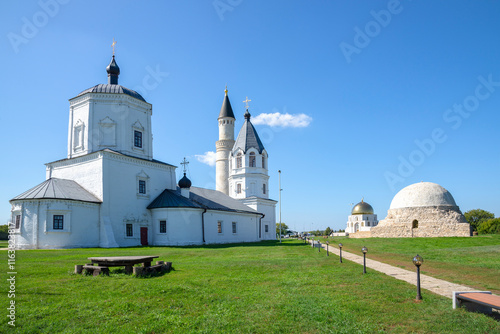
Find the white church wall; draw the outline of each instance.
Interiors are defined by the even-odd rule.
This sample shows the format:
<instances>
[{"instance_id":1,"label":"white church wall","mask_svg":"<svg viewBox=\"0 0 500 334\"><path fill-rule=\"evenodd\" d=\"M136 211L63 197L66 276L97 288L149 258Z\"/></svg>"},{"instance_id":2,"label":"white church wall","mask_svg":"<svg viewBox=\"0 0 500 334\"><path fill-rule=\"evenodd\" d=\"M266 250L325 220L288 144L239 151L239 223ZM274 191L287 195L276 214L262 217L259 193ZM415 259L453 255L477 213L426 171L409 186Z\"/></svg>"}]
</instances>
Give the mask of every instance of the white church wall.
<instances>
[{"instance_id":1,"label":"white church wall","mask_svg":"<svg viewBox=\"0 0 500 334\"><path fill-rule=\"evenodd\" d=\"M76 97L70 100L70 115L68 135L68 158L82 155L108 148L127 154L146 159L152 159L152 144L151 121L152 105L124 94L87 93L86 95ZM142 133L142 143L141 147L134 146L134 134L136 130ZM83 131L81 138L78 129L80 123L84 124ZM82 137L83 139L82 145L77 144Z\"/></svg>"},{"instance_id":2,"label":"white church wall","mask_svg":"<svg viewBox=\"0 0 500 334\"><path fill-rule=\"evenodd\" d=\"M93 154L81 157L74 158L70 160L63 160L58 162L48 163L46 165L46 180L52 177L57 178L73 180L83 187L88 191L101 200L103 199L103 170L102 153L98 152Z\"/></svg>"},{"instance_id":3,"label":"white church wall","mask_svg":"<svg viewBox=\"0 0 500 334\"><path fill-rule=\"evenodd\" d=\"M205 212L205 240L207 244L220 243L254 242L259 240L258 233L258 222L260 215L241 213L218 211L210 211ZM232 222L236 223L236 233L233 233ZM221 229L219 234L218 223L221 222Z\"/></svg>"},{"instance_id":4,"label":"white church wall","mask_svg":"<svg viewBox=\"0 0 500 334\"><path fill-rule=\"evenodd\" d=\"M19 201L13 205L14 213L19 206L23 206L21 211L23 216L20 232L16 237L16 247L23 249L41 249L62 248L95 247L99 246L99 204L72 201L54 200L42 200L40 201ZM62 217L62 229L54 229L54 215Z\"/></svg>"},{"instance_id":5,"label":"white church wall","mask_svg":"<svg viewBox=\"0 0 500 334\"><path fill-rule=\"evenodd\" d=\"M123 156L108 152L104 152L103 173L104 182L103 186L104 192L101 215L110 221L115 239L119 246L132 246L140 244L140 227L148 227L148 243L151 244L153 236L151 211L146 208L164 189L175 189L175 167L146 161ZM132 224L134 228L134 237L126 237L126 224ZM145 188L143 193L139 182L144 182Z\"/></svg>"},{"instance_id":6,"label":"white church wall","mask_svg":"<svg viewBox=\"0 0 500 334\"><path fill-rule=\"evenodd\" d=\"M165 245L181 245L202 244L203 239L202 232L202 216L203 209L185 208L161 208L152 210L152 224L153 244L158 246ZM160 222L162 221L166 222L166 228L164 232L160 231Z\"/></svg>"}]
</instances>

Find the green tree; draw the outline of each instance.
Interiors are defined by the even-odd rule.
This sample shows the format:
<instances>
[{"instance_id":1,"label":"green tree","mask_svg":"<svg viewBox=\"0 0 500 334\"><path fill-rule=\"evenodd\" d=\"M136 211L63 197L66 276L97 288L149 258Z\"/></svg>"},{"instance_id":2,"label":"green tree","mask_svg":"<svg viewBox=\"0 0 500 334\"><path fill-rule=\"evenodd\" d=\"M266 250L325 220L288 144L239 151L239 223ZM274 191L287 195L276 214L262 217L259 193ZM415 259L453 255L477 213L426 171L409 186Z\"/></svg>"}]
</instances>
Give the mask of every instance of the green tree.
<instances>
[{"instance_id":1,"label":"green tree","mask_svg":"<svg viewBox=\"0 0 500 334\"><path fill-rule=\"evenodd\" d=\"M474 209L468 211L464 213L464 215L467 221L472 227L474 231L477 231L480 224L485 221L491 219L495 218L493 213L480 209Z\"/></svg>"},{"instance_id":2,"label":"green tree","mask_svg":"<svg viewBox=\"0 0 500 334\"><path fill-rule=\"evenodd\" d=\"M494 218L481 222L481 223L478 227L477 231L481 234L499 234L500 232L500 218Z\"/></svg>"},{"instance_id":3,"label":"green tree","mask_svg":"<svg viewBox=\"0 0 500 334\"><path fill-rule=\"evenodd\" d=\"M289 228L285 223L281 222L281 235L282 235L286 234L289 229ZM280 235L280 224L278 223L276 223L276 234L279 235Z\"/></svg>"},{"instance_id":4,"label":"green tree","mask_svg":"<svg viewBox=\"0 0 500 334\"><path fill-rule=\"evenodd\" d=\"M332 231L330 227L327 227L325 230L325 235L328 236L332 233Z\"/></svg>"},{"instance_id":5,"label":"green tree","mask_svg":"<svg viewBox=\"0 0 500 334\"><path fill-rule=\"evenodd\" d=\"M0 240L8 240L8 225L0 225Z\"/></svg>"}]
</instances>

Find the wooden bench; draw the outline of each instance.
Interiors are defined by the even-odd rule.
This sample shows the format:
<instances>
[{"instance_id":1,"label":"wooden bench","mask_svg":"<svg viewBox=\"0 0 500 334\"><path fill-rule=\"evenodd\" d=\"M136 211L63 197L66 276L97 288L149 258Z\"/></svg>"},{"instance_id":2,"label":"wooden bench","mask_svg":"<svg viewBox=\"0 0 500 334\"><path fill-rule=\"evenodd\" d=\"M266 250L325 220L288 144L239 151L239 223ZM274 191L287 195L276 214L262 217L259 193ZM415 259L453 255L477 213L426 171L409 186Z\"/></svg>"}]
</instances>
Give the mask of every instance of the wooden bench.
<instances>
[{"instance_id":1,"label":"wooden bench","mask_svg":"<svg viewBox=\"0 0 500 334\"><path fill-rule=\"evenodd\" d=\"M92 273L93 276L97 276L101 274L108 276L109 276L109 267L103 266L85 265L81 268L89 273Z\"/></svg>"},{"instance_id":2,"label":"wooden bench","mask_svg":"<svg viewBox=\"0 0 500 334\"><path fill-rule=\"evenodd\" d=\"M453 308L464 306L470 311L483 312L481 313L491 314L494 309L500 310L500 296L493 295L488 291L483 291L461 292L453 291Z\"/></svg>"}]
</instances>

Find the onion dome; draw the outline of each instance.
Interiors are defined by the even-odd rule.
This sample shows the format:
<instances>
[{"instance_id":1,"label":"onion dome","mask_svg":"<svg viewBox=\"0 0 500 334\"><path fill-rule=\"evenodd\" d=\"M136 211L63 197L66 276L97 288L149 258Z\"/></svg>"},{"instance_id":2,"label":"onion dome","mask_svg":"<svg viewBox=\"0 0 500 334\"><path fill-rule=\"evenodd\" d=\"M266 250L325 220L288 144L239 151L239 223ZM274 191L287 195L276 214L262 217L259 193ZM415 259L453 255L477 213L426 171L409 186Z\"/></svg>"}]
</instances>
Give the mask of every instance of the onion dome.
<instances>
[{"instance_id":1,"label":"onion dome","mask_svg":"<svg viewBox=\"0 0 500 334\"><path fill-rule=\"evenodd\" d=\"M353 208L351 212L352 215L367 214L374 214L374 211L371 205L367 203L362 200L362 201L356 204Z\"/></svg>"},{"instance_id":2,"label":"onion dome","mask_svg":"<svg viewBox=\"0 0 500 334\"><path fill-rule=\"evenodd\" d=\"M184 176L179 180L178 184L179 188L190 188L192 184L190 180L186 177L186 173L184 173Z\"/></svg>"},{"instance_id":3,"label":"onion dome","mask_svg":"<svg viewBox=\"0 0 500 334\"><path fill-rule=\"evenodd\" d=\"M120 73L120 69L117 64L115 60L115 57L114 54L110 63L107 67L106 70L108 74L108 84L118 84L118 76Z\"/></svg>"}]
</instances>

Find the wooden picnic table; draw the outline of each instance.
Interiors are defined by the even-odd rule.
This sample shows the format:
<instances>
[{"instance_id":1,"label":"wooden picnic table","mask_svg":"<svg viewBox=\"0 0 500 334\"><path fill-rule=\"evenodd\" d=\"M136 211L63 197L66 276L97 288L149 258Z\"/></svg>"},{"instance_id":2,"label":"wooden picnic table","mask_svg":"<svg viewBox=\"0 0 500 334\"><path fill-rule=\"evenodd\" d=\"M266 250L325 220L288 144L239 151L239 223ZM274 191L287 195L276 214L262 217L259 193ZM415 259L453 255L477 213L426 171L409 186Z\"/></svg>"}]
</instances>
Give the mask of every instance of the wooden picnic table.
<instances>
[{"instance_id":1,"label":"wooden picnic table","mask_svg":"<svg viewBox=\"0 0 500 334\"><path fill-rule=\"evenodd\" d=\"M136 264L142 263L144 267L150 267L152 260L160 256L118 256L116 257L91 257L87 258L94 264L96 264L99 266L113 267L124 266L133 266Z\"/></svg>"},{"instance_id":2,"label":"wooden picnic table","mask_svg":"<svg viewBox=\"0 0 500 334\"><path fill-rule=\"evenodd\" d=\"M151 264L152 260L160 256L116 256L114 257L91 257L87 258L93 263L80 267L82 268L74 269L81 272L81 269L91 270L93 272L94 276L103 273L109 276L109 267L120 267L124 266L126 274L132 274L134 270L133 268L135 264L139 264L142 263L142 267L146 269L151 268Z\"/></svg>"}]
</instances>

